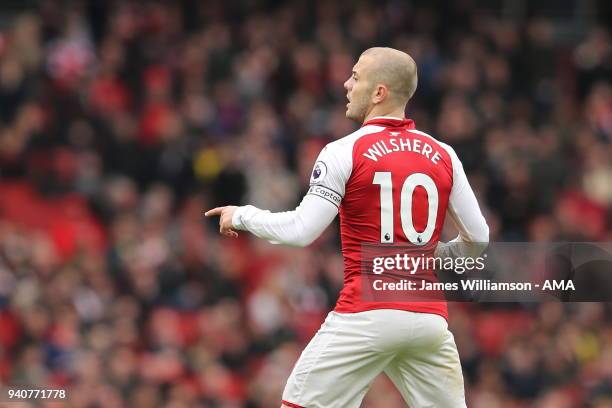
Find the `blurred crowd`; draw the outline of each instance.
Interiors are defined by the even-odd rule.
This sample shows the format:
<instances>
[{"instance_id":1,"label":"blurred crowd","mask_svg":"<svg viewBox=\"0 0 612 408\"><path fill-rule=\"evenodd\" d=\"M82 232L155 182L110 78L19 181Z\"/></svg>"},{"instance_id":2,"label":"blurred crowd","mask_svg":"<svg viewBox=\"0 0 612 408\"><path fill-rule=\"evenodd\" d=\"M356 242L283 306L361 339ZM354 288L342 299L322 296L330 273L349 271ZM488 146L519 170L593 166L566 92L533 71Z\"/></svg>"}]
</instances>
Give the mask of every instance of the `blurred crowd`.
<instances>
[{"instance_id":1,"label":"blurred crowd","mask_svg":"<svg viewBox=\"0 0 612 408\"><path fill-rule=\"evenodd\" d=\"M325 144L359 127L345 118L346 92L342 86L361 51L378 44L408 51L418 63L419 87L406 112L420 129L453 146L462 160L491 229L492 241L612 241L612 44L608 28L597 22L598 8L579 21L529 10L515 16L477 7L475 1L385 1L375 2L287 1L41 1L31 9L4 16L0 30L0 383L67 388L71 407L269 408L279 406L282 388L295 360L336 300L343 274L337 227L330 227L313 246L301 250L270 245L244 234L233 240L219 236L215 220L203 220L202 211L217 205L249 203L275 211L294 208L304 194L314 159ZM595 303L524 305L485 305L458 303L450 305L450 322L464 366L468 406L475 408L612 408L612 333L609 304ZM366 408L391 408L405 406L389 381L382 377L375 382L363 403ZM454 236L450 225L444 238Z\"/></svg>"}]
</instances>

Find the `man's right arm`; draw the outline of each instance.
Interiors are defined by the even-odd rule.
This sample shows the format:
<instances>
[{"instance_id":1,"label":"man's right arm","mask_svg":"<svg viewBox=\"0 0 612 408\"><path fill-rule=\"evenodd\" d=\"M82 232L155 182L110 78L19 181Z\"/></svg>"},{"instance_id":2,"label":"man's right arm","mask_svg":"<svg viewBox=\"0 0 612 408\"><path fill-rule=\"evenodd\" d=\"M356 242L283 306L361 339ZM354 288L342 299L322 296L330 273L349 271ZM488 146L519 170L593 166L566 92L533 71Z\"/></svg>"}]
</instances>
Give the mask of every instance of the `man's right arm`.
<instances>
[{"instance_id":1,"label":"man's right arm","mask_svg":"<svg viewBox=\"0 0 612 408\"><path fill-rule=\"evenodd\" d=\"M274 213L249 205L237 208L232 218L232 226L239 230L245 230L274 244L283 244L302 247L309 245L326 229L338 213L338 208L322 198L308 194L303 199L299 206L293 211Z\"/></svg>"},{"instance_id":2,"label":"man's right arm","mask_svg":"<svg viewBox=\"0 0 612 408\"><path fill-rule=\"evenodd\" d=\"M339 149L337 145L330 144L325 147L319 155L313 169L308 192L298 207L292 211L274 213L251 206L238 207L232 218L232 226L239 230L246 230L275 244L284 244L296 246L306 246L315 240L336 217L344 192L345 184L351 172L350 151Z\"/></svg>"},{"instance_id":3,"label":"man's right arm","mask_svg":"<svg viewBox=\"0 0 612 408\"><path fill-rule=\"evenodd\" d=\"M456 238L447 243L440 242L436 250L436 256L443 257L478 257L486 248L489 241L489 229L485 219L480 209L476 198L467 178L461 162L452 148L447 147L447 150L452 159L453 171L453 185L449 199L449 203L447 213L451 218L458 230L459 234Z\"/></svg>"}]
</instances>

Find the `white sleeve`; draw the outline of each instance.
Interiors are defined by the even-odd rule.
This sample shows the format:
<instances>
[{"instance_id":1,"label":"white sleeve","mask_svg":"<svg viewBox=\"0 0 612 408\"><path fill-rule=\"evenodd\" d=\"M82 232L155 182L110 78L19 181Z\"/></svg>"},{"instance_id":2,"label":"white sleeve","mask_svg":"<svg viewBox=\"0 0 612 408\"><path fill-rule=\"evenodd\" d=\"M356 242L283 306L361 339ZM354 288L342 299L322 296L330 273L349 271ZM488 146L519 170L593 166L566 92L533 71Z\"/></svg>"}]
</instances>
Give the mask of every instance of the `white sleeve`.
<instances>
[{"instance_id":1,"label":"white sleeve","mask_svg":"<svg viewBox=\"0 0 612 408\"><path fill-rule=\"evenodd\" d=\"M250 205L239 207L233 215L232 223L235 229L248 231L275 244L284 244L296 246L307 246L317 238L333 220L337 214L339 206L345 191L345 184L350 174L352 163L348 163L344 152L331 144L323 149L315 163L310 181L310 188L300 204L295 210L277 213L259 209Z\"/></svg>"},{"instance_id":2,"label":"white sleeve","mask_svg":"<svg viewBox=\"0 0 612 408\"><path fill-rule=\"evenodd\" d=\"M352 169L352 149L336 142L327 145L320 153L313 167L313 171L310 180L310 187L307 194L320 197L339 207L342 199L344 197L346 184Z\"/></svg>"},{"instance_id":3,"label":"white sleeve","mask_svg":"<svg viewBox=\"0 0 612 408\"><path fill-rule=\"evenodd\" d=\"M239 207L234 213L232 220L234 228L251 232L258 237L265 239L274 244L285 244L295 246L307 246L317 238L333 220L338 212L337 207L324 199L311 195L306 195L298 207L292 211L273 213L267 210L262 210L250 205Z\"/></svg>"},{"instance_id":4,"label":"white sleeve","mask_svg":"<svg viewBox=\"0 0 612 408\"><path fill-rule=\"evenodd\" d=\"M476 198L467 178L461 162L453 149L448 146L444 146L451 157L453 168L453 185L451 191L447 213L453 221L459 232L459 236L447 243L439 243L436 252L436 256L445 257L457 257L464 256L477 257L486 249L489 239L489 229L485 219L481 212Z\"/></svg>"}]
</instances>

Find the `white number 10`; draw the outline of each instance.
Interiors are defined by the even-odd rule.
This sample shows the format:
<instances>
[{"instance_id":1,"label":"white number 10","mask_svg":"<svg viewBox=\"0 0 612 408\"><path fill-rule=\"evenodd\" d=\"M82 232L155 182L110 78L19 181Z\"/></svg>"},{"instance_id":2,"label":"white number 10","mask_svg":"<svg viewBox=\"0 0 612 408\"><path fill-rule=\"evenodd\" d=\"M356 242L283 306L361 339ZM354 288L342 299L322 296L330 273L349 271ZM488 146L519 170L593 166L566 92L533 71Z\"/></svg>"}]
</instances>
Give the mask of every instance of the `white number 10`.
<instances>
[{"instance_id":1,"label":"white number 10","mask_svg":"<svg viewBox=\"0 0 612 408\"><path fill-rule=\"evenodd\" d=\"M429 242L433 234L435 228L438 208L438 192L435 184L432 178L425 174L421 173L415 173L407 177L403 184L400 197L400 216L402 228L406 236L410 242L416 245L424 245ZM391 172L376 172L372 183L380 185L381 223L381 243L393 243L394 233L394 214L392 190L392 177ZM426 229L422 232L417 232L413 224L412 209L412 203L414 190L417 186L421 186L426 190L428 198L428 215Z\"/></svg>"}]
</instances>

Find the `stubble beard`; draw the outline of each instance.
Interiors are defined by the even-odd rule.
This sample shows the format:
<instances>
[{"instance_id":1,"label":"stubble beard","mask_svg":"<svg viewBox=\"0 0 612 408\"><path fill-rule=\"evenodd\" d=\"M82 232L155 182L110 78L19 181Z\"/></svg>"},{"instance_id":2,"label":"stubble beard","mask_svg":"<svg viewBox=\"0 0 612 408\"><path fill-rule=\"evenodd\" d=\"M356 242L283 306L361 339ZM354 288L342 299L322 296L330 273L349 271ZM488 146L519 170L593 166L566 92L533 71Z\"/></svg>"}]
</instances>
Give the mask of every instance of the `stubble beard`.
<instances>
[{"instance_id":1,"label":"stubble beard","mask_svg":"<svg viewBox=\"0 0 612 408\"><path fill-rule=\"evenodd\" d=\"M350 102L351 106L347 107L346 116L348 118L359 123L362 123L365 118L366 106L357 105L356 107L354 102Z\"/></svg>"}]
</instances>

